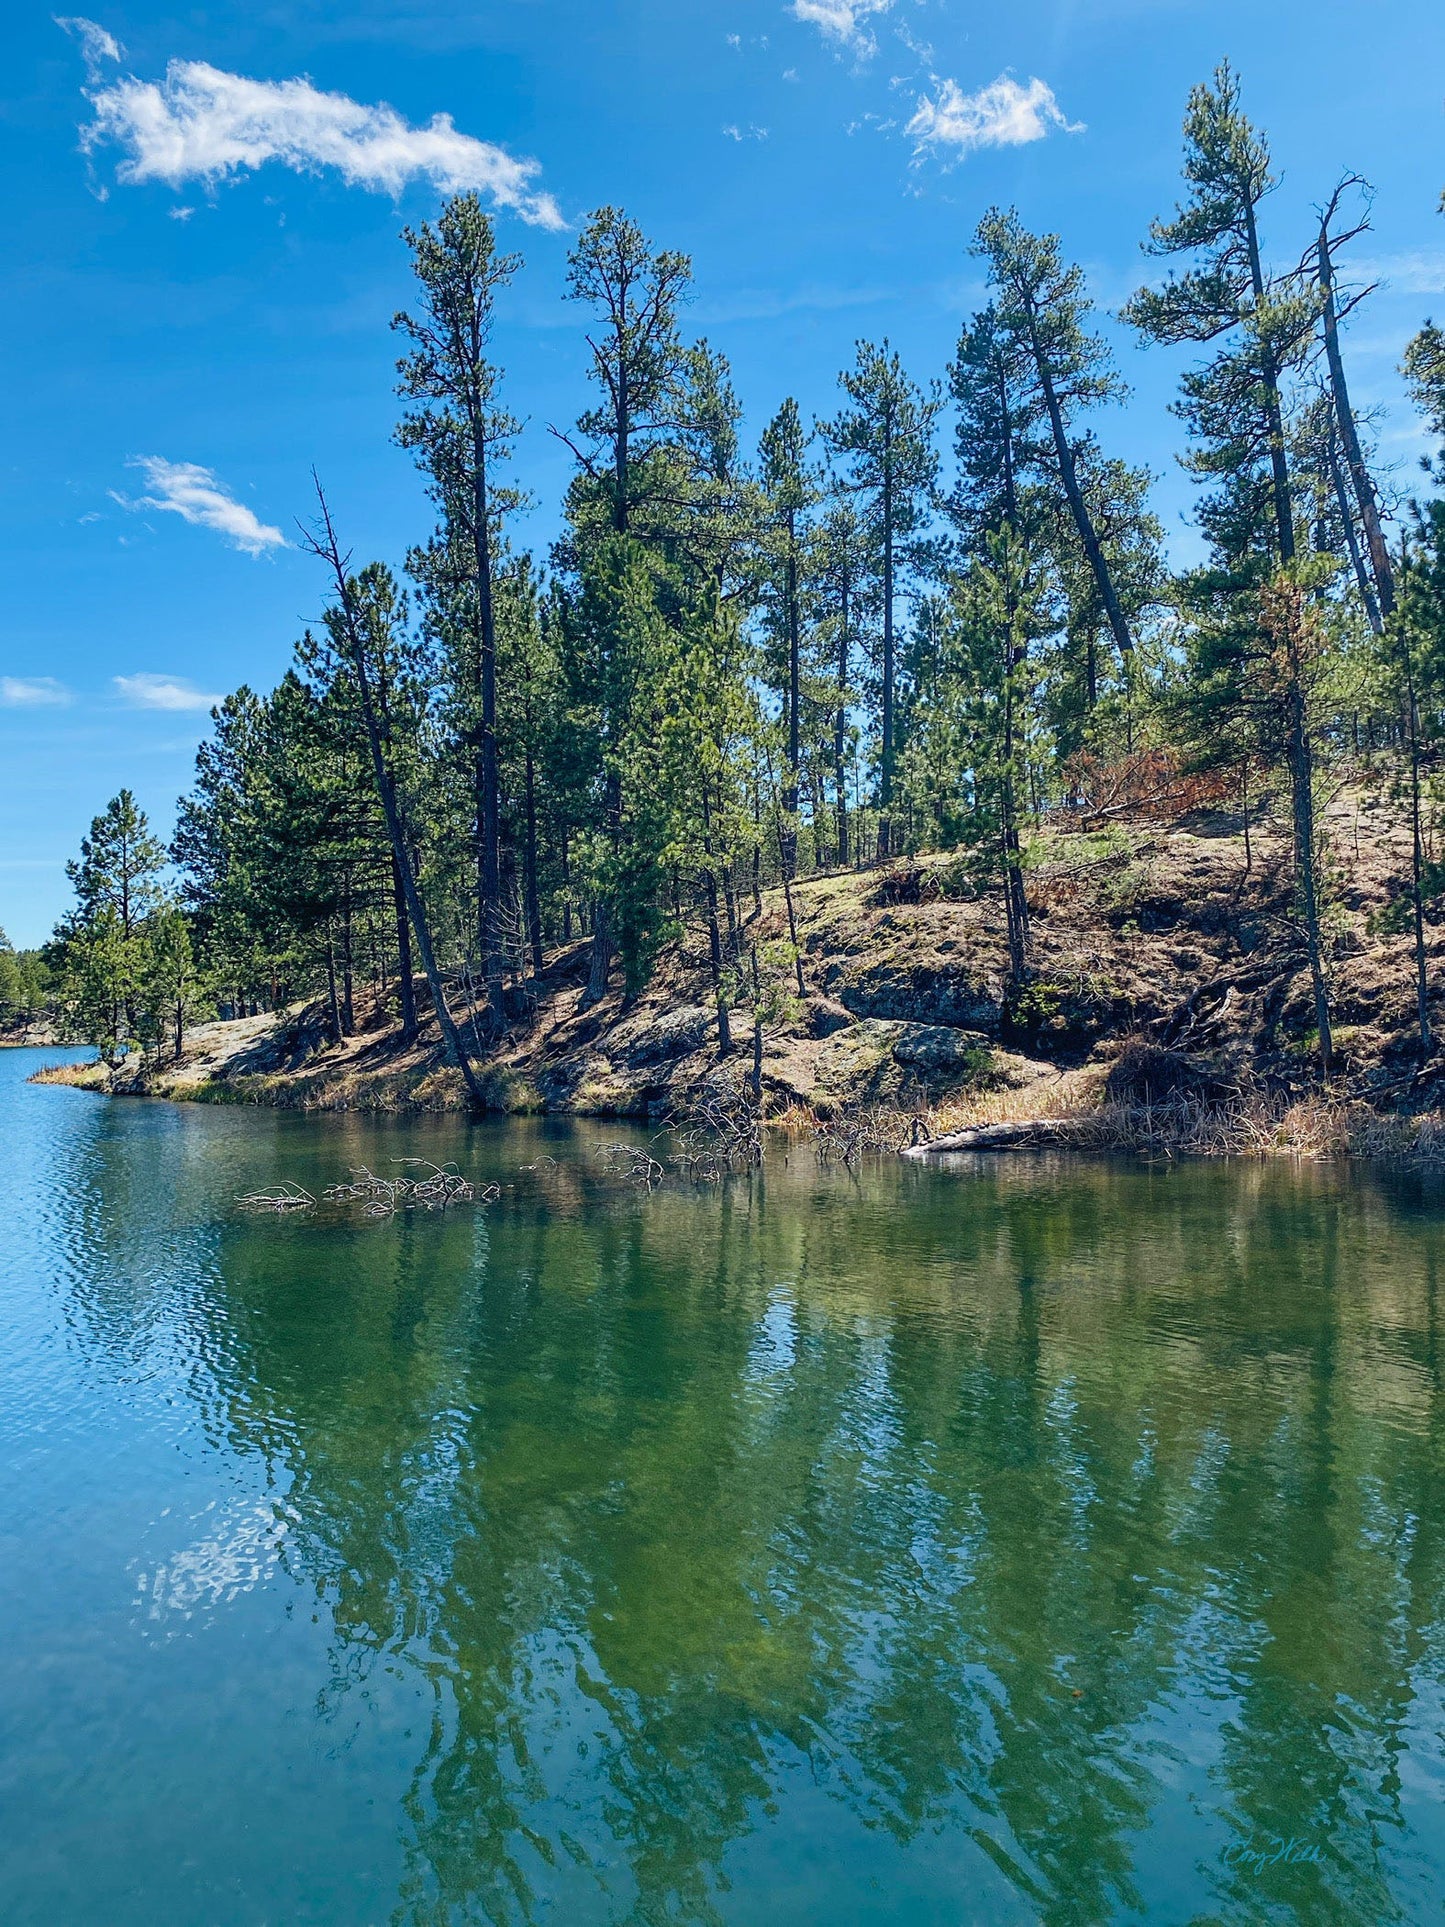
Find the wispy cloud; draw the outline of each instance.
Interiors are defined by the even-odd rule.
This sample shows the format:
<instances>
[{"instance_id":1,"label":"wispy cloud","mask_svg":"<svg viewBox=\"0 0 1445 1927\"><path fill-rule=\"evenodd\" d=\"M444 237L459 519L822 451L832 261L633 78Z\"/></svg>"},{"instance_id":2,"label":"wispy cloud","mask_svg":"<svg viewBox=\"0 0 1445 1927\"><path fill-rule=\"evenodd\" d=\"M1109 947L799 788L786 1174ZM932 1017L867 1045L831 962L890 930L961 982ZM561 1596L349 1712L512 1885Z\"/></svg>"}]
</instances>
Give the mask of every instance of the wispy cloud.
<instances>
[{"instance_id":1,"label":"wispy cloud","mask_svg":"<svg viewBox=\"0 0 1445 1927\"><path fill-rule=\"evenodd\" d=\"M840 50L847 49L862 57L876 52L876 42L866 23L869 18L889 11L894 0L792 0L790 11L799 20L817 27L824 37Z\"/></svg>"},{"instance_id":2,"label":"wispy cloud","mask_svg":"<svg viewBox=\"0 0 1445 1927\"><path fill-rule=\"evenodd\" d=\"M150 672L138 672L128 676L117 675L113 679L114 686L124 701L134 707L171 712L209 711L223 700L221 696L200 691L189 679Z\"/></svg>"},{"instance_id":3,"label":"wispy cloud","mask_svg":"<svg viewBox=\"0 0 1445 1927\"><path fill-rule=\"evenodd\" d=\"M1053 126L1071 134L1085 131L1082 123L1069 123L1048 84L1033 76L1022 86L1007 72L972 94L965 93L954 79L936 81L936 97L922 96L905 131L914 139L916 151L954 149L958 158L981 147L1022 145L1043 138Z\"/></svg>"},{"instance_id":4,"label":"wispy cloud","mask_svg":"<svg viewBox=\"0 0 1445 1927\"><path fill-rule=\"evenodd\" d=\"M123 49L109 31L88 19L78 17L56 17L55 24L79 42L83 59L92 81L98 77L104 62L118 62L123 56Z\"/></svg>"},{"instance_id":5,"label":"wispy cloud","mask_svg":"<svg viewBox=\"0 0 1445 1927\"><path fill-rule=\"evenodd\" d=\"M290 546L279 528L262 523L252 510L236 500L210 469L198 464L171 462L157 456L135 457L129 465L141 469L152 493L132 499L113 491L113 499L129 510L156 510L178 514L185 522L219 532L236 548L257 557L269 549Z\"/></svg>"},{"instance_id":6,"label":"wispy cloud","mask_svg":"<svg viewBox=\"0 0 1445 1927\"><path fill-rule=\"evenodd\" d=\"M744 127L734 123L723 125L722 132L724 136L740 143L746 140L766 141L769 136L768 128L750 124Z\"/></svg>"},{"instance_id":7,"label":"wispy cloud","mask_svg":"<svg viewBox=\"0 0 1445 1927\"><path fill-rule=\"evenodd\" d=\"M693 313L704 326L771 320L796 312L836 312L874 305L898 298L901 291L896 284L850 287L809 284L788 291L753 288L733 289L713 297L703 292Z\"/></svg>"},{"instance_id":8,"label":"wispy cloud","mask_svg":"<svg viewBox=\"0 0 1445 1927\"><path fill-rule=\"evenodd\" d=\"M1427 295L1445 294L1445 250L1421 248L1371 259L1362 259L1347 263L1350 280L1378 281L1392 292Z\"/></svg>"},{"instance_id":9,"label":"wispy cloud","mask_svg":"<svg viewBox=\"0 0 1445 1927\"><path fill-rule=\"evenodd\" d=\"M6 676L0 678L0 706L22 708L67 705L71 699L69 689L52 677L20 678Z\"/></svg>"},{"instance_id":10,"label":"wispy cloud","mask_svg":"<svg viewBox=\"0 0 1445 1927\"><path fill-rule=\"evenodd\" d=\"M116 173L122 183L163 182L176 189L195 180L208 185L275 161L301 173L334 168L347 184L397 196L411 181L428 180L446 194L475 189L532 224L558 230L566 226L554 197L534 187L540 163L459 131L446 113L421 126L410 124L389 105L360 103L343 94L320 91L305 77L276 82L251 80L198 61L172 61L160 83L125 76L88 92L96 117L82 134L86 152L113 143L125 151Z\"/></svg>"}]
</instances>

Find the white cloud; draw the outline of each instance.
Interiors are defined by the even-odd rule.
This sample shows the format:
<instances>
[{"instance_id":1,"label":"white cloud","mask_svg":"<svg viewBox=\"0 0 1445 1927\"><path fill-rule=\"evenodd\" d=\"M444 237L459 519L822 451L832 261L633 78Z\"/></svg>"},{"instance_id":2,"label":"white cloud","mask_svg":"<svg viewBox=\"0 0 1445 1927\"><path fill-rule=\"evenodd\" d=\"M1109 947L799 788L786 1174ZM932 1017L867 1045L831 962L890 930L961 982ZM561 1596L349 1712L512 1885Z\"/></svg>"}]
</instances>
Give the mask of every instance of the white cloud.
<instances>
[{"instance_id":1,"label":"white cloud","mask_svg":"<svg viewBox=\"0 0 1445 1927\"><path fill-rule=\"evenodd\" d=\"M279 528L262 523L250 508L238 502L209 469L194 463L174 463L159 457L135 457L129 465L142 469L152 493L133 499L112 491L114 499L127 509L173 512L192 525L209 528L225 536L233 546L256 557L271 548L290 546Z\"/></svg>"},{"instance_id":2,"label":"white cloud","mask_svg":"<svg viewBox=\"0 0 1445 1927\"><path fill-rule=\"evenodd\" d=\"M83 17L56 17L55 24L68 34L79 41L84 62L92 79L97 77L103 62L117 62L122 58L123 48L106 29Z\"/></svg>"},{"instance_id":3,"label":"white cloud","mask_svg":"<svg viewBox=\"0 0 1445 1927\"><path fill-rule=\"evenodd\" d=\"M300 173L334 167L347 184L397 195L413 180L428 179L446 194L476 189L533 224L558 230L566 225L553 197L532 187L540 164L458 131L448 114L437 114L426 126L413 126L386 104L366 105L341 94L321 92L303 77L279 82L255 81L194 61L171 61L163 83L145 82L128 75L89 93L96 119L82 134L86 151L111 142L127 151L116 172L122 183L161 181L177 189L190 180L210 184L276 160Z\"/></svg>"},{"instance_id":4,"label":"white cloud","mask_svg":"<svg viewBox=\"0 0 1445 1927\"><path fill-rule=\"evenodd\" d=\"M825 38L860 55L867 55L876 51L876 42L865 24L867 18L889 11L894 0L792 0L791 12L800 21L817 26Z\"/></svg>"},{"instance_id":5,"label":"white cloud","mask_svg":"<svg viewBox=\"0 0 1445 1927\"><path fill-rule=\"evenodd\" d=\"M190 711L208 711L224 700L220 696L203 692L187 679L168 675L149 672L138 672L129 676L118 675L113 678L114 686L125 701L135 707L171 712Z\"/></svg>"},{"instance_id":6,"label":"white cloud","mask_svg":"<svg viewBox=\"0 0 1445 1927\"><path fill-rule=\"evenodd\" d=\"M66 705L70 700L70 693L63 684L51 677L23 678L0 676L0 706L13 707L36 707Z\"/></svg>"},{"instance_id":7,"label":"white cloud","mask_svg":"<svg viewBox=\"0 0 1445 1927\"><path fill-rule=\"evenodd\" d=\"M724 136L740 143L749 139L762 141L768 139L769 129L750 124L745 129L736 124L727 124L721 130Z\"/></svg>"},{"instance_id":8,"label":"white cloud","mask_svg":"<svg viewBox=\"0 0 1445 1927\"><path fill-rule=\"evenodd\" d=\"M922 95L905 131L913 137L919 154L926 148L955 148L961 156L981 147L1021 145L1043 138L1052 126L1073 134L1084 131L1082 123L1069 123L1049 86L1034 76L1023 87L1006 72L973 94L965 94L954 79L937 82L937 99Z\"/></svg>"}]
</instances>

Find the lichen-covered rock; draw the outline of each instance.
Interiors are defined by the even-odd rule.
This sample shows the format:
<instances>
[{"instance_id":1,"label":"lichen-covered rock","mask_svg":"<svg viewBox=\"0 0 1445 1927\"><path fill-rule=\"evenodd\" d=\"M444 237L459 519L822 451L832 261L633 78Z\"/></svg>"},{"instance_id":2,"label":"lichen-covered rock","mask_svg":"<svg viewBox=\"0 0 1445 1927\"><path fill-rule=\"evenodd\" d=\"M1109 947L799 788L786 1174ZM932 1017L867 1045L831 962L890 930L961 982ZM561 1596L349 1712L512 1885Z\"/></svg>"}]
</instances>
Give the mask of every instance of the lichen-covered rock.
<instances>
[{"instance_id":1,"label":"lichen-covered rock","mask_svg":"<svg viewBox=\"0 0 1445 1927\"><path fill-rule=\"evenodd\" d=\"M813 1094L830 1104L908 1104L987 1080L995 1081L995 1050L987 1037L976 1031L896 1020L864 1018L827 1038L812 1055Z\"/></svg>"},{"instance_id":2,"label":"lichen-covered rock","mask_svg":"<svg viewBox=\"0 0 1445 1927\"><path fill-rule=\"evenodd\" d=\"M885 952L868 959L839 961L826 966L822 974L823 990L859 1018L894 1020L973 1029L995 1037L999 1031L1004 1001L1003 985L989 974L976 974L957 962L939 963L937 956L914 963L905 956Z\"/></svg>"},{"instance_id":3,"label":"lichen-covered rock","mask_svg":"<svg viewBox=\"0 0 1445 1927\"><path fill-rule=\"evenodd\" d=\"M612 1062L632 1069L670 1062L690 1054L706 1042L715 1022L713 1013L703 1005L686 1005L619 1025L606 1036L604 1047Z\"/></svg>"},{"instance_id":4,"label":"lichen-covered rock","mask_svg":"<svg viewBox=\"0 0 1445 1927\"><path fill-rule=\"evenodd\" d=\"M898 1063L930 1074L944 1073L978 1075L986 1071L992 1062L991 1040L981 1032L940 1025L909 1023L900 1025L892 1046L893 1056Z\"/></svg>"}]
</instances>

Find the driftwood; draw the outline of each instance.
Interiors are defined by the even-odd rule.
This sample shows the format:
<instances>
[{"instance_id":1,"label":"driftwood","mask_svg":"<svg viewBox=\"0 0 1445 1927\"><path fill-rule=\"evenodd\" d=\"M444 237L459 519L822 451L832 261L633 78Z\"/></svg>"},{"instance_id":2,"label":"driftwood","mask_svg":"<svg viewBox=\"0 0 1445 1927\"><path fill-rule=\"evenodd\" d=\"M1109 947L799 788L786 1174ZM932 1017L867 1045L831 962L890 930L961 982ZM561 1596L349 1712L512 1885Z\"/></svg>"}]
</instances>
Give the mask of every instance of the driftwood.
<instances>
[{"instance_id":1,"label":"driftwood","mask_svg":"<svg viewBox=\"0 0 1445 1927\"><path fill-rule=\"evenodd\" d=\"M1014 1148L1031 1148L1068 1141L1075 1133L1073 1119L1037 1118L979 1125L904 1147L901 1155L915 1159L957 1152Z\"/></svg>"},{"instance_id":2,"label":"driftwood","mask_svg":"<svg viewBox=\"0 0 1445 1927\"><path fill-rule=\"evenodd\" d=\"M421 1176L390 1179L379 1177L366 1167L352 1168L350 1182L329 1185L322 1195L328 1202L361 1202L366 1216L393 1216L398 1210L443 1208L455 1203L490 1202L500 1195L500 1187L494 1184L479 1189L463 1178L452 1164L442 1168L426 1160L414 1158L396 1161L421 1167Z\"/></svg>"},{"instance_id":3,"label":"driftwood","mask_svg":"<svg viewBox=\"0 0 1445 1927\"><path fill-rule=\"evenodd\" d=\"M500 1196L500 1185L475 1186L461 1176L454 1166L438 1166L426 1159L401 1159L396 1162L419 1167L419 1174L392 1179L379 1177L366 1167L353 1167L348 1181L327 1186L321 1196L325 1202L337 1204L360 1204L366 1217L389 1217L402 1210L443 1208L458 1203L491 1202ZM239 1197L237 1202L246 1208L281 1213L316 1208L318 1198L297 1184L286 1182L273 1192L260 1191Z\"/></svg>"},{"instance_id":4,"label":"driftwood","mask_svg":"<svg viewBox=\"0 0 1445 1927\"><path fill-rule=\"evenodd\" d=\"M237 1202L247 1208L270 1211L278 1214L313 1208L316 1203L315 1197L301 1186L293 1184L288 1181L272 1192L260 1191L238 1197Z\"/></svg>"}]
</instances>

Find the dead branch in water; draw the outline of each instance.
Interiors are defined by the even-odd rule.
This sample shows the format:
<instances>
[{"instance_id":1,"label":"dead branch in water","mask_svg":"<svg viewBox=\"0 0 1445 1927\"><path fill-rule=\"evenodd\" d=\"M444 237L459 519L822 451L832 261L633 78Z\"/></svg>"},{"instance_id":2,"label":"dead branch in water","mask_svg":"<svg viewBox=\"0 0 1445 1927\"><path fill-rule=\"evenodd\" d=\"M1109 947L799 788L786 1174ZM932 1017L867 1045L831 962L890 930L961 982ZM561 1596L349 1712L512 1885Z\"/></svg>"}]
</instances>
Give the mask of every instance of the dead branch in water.
<instances>
[{"instance_id":1,"label":"dead branch in water","mask_svg":"<svg viewBox=\"0 0 1445 1927\"><path fill-rule=\"evenodd\" d=\"M416 1177L382 1178L366 1167L352 1167L349 1181L328 1185L321 1195L325 1203L361 1205L367 1217L390 1217L403 1210L445 1208L455 1204L493 1201L500 1196L500 1186L494 1183L478 1187L462 1177L454 1165L440 1166L421 1158L396 1159L396 1163L422 1167ZM319 1200L301 1186L287 1182L274 1192L260 1191L240 1197L237 1202L245 1207L281 1213L315 1208Z\"/></svg>"},{"instance_id":2,"label":"dead branch in water","mask_svg":"<svg viewBox=\"0 0 1445 1927\"><path fill-rule=\"evenodd\" d=\"M650 1191L665 1177L664 1167L653 1157L648 1147L617 1142L598 1147L596 1154L606 1174L621 1177Z\"/></svg>"},{"instance_id":3,"label":"dead branch in water","mask_svg":"<svg viewBox=\"0 0 1445 1927\"><path fill-rule=\"evenodd\" d=\"M237 1202L244 1207L259 1210L268 1210L279 1214L293 1211L313 1208L318 1200L301 1186L284 1182L275 1192L258 1191L238 1197Z\"/></svg>"},{"instance_id":4,"label":"dead branch in water","mask_svg":"<svg viewBox=\"0 0 1445 1927\"><path fill-rule=\"evenodd\" d=\"M672 1119L671 1130L675 1148L669 1159L682 1174L707 1182L716 1182L728 1173L755 1168L763 1158L762 1124L757 1103L749 1088L734 1082L700 1092Z\"/></svg>"},{"instance_id":5,"label":"dead branch in water","mask_svg":"<svg viewBox=\"0 0 1445 1927\"><path fill-rule=\"evenodd\" d=\"M928 1124L925 1115L879 1107L845 1118L815 1119L812 1126L815 1153L822 1163L842 1163L850 1167L864 1153L886 1155L895 1154L928 1138Z\"/></svg>"}]
</instances>

